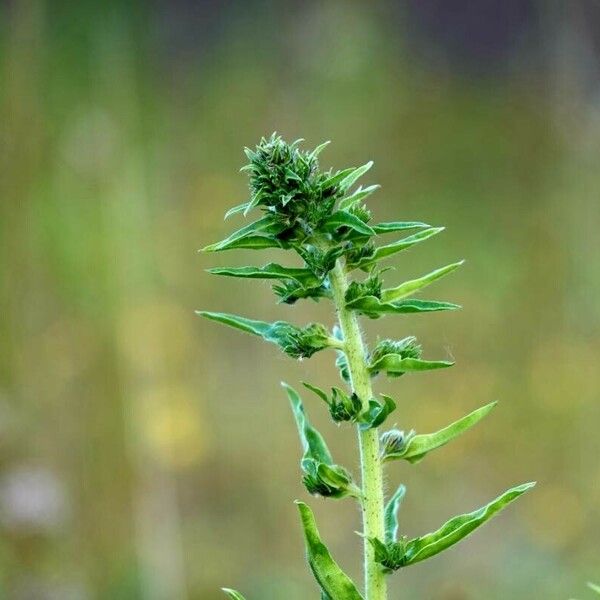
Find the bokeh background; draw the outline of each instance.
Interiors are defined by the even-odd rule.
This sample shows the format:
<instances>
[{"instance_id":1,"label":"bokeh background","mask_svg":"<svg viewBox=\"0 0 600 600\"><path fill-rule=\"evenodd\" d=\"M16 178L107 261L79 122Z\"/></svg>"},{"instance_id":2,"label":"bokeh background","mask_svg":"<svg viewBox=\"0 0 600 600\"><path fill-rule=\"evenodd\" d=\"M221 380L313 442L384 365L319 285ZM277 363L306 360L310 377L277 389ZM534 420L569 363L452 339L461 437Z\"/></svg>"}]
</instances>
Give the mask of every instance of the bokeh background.
<instances>
[{"instance_id":1,"label":"bokeh background","mask_svg":"<svg viewBox=\"0 0 600 600\"><path fill-rule=\"evenodd\" d=\"M327 303L275 307L268 283L211 278L203 269L277 258L244 251L203 256L196 249L226 235L242 218L223 223L223 211L248 197L241 149L274 130L314 145L328 138L334 142L322 157L324 165L338 168L376 161L367 181L383 185L371 203L377 218L417 219L448 226L445 234L397 258L390 280L400 281L465 256L465 268L436 286L436 297L462 303L463 312L389 319L366 324L368 336L418 334L429 357L457 359L454 370L377 383L398 399L397 425L429 431L489 401L501 400L496 413L468 435L416 467L393 463L387 474L390 487L403 480L409 489L402 520L409 535L433 529L451 515L478 507L508 486L536 478L539 487L458 548L392 577L392 597L455 600L585 597L584 581L600 577L600 391L600 67L600 3L593 1L478 0L235 2L169 0L158 2L16 0L0 4L0 597L13 600L214 600L224 584L260 600L317 598L317 590L304 564L301 534L292 498L307 498L298 477L299 443L279 380L334 385L339 378L328 353L297 364L255 339L196 318L193 309L225 310L259 318L333 322ZM359 515L352 503L311 499L323 535L342 566L359 579ZM357 470L353 432L331 426L317 398L308 398L308 410L327 437L339 462Z\"/></svg>"}]
</instances>

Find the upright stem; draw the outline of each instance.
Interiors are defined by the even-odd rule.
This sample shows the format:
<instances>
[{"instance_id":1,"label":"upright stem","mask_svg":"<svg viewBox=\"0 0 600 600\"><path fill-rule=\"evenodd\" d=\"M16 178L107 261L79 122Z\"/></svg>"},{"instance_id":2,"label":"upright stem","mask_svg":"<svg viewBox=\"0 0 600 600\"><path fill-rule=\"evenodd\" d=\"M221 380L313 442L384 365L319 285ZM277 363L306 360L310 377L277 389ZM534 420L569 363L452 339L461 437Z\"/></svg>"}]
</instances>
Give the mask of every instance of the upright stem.
<instances>
[{"instance_id":1,"label":"upright stem","mask_svg":"<svg viewBox=\"0 0 600 600\"><path fill-rule=\"evenodd\" d=\"M385 575L380 567L375 561L373 548L367 538L375 536L384 540L384 501L382 467L379 448L379 437L377 429L362 430L358 429L363 497L362 506L364 543L365 600L387 600L387 589ZM343 265L338 260L335 267L330 274L330 282L339 322L343 334L352 388L361 400L365 410L373 396L370 375L367 368L366 352L356 313L345 308L345 293L348 286L347 274Z\"/></svg>"}]
</instances>

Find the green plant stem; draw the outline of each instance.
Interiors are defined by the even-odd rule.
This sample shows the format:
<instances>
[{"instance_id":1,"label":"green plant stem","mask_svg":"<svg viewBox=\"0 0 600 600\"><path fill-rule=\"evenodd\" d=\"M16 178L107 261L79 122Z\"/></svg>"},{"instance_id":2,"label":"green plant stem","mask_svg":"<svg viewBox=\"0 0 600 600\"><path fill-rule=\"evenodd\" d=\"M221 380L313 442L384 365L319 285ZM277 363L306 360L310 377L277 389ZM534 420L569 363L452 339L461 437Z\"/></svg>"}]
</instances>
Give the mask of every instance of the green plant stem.
<instances>
[{"instance_id":1,"label":"green plant stem","mask_svg":"<svg viewBox=\"0 0 600 600\"><path fill-rule=\"evenodd\" d=\"M384 540L384 501L382 467L379 448L379 435L377 429L369 429L364 431L358 430L363 498L362 503L364 550L365 600L387 600L387 590L385 574L375 561L373 549L367 538L375 536ZM343 335L352 388L362 401L364 409L368 408L369 401L373 396L371 380L367 367L365 346L356 313L345 308L345 293L348 286L347 274L342 263L338 260L335 267L330 273L330 282L339 322Z\"/></svg>"}]
</instances>

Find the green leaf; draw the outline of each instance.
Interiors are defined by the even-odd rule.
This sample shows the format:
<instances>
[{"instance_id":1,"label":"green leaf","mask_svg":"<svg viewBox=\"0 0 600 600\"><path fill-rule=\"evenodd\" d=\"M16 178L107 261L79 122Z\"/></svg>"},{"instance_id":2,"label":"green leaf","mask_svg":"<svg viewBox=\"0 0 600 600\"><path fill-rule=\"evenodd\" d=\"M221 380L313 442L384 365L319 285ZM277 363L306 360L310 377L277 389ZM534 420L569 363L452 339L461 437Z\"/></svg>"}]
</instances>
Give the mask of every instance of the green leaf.
<instances>
[{"instance_id":1,"label":"green leaf","mask_svg":"<svg viewBox=\"0 0 600 600\"><path fill-rule=\"evenodd\" d=\"M309 421L299 394L290 386L282 382L283 386L286 390L296 422L303 450L303 456L301 460L301 467L304 473L303 482L309 493L325 497L340 498L348 496L360 497L361 493L357 486L353 483L351 474L342 467L333 463L332 456L321 434L313 427Z\"/></svg>"},{"instance_id":2,"label":"green leaf","mask_svg":"<svg viewBox=\"0 0 600 600\"><path fill-rule=\"evenodd\" d=\"M413 280L407 281L394 288L383 290L381 298L383 302L393 302L401 299L421 290L435 281L452 272L462 265L465 261L460 261L433 271L422 277Z\"/></svg>"},{"instance_id":3,"label":"green leaf","mask_svg":"<svg viewBox=\"0 0 600 600\"><path fill-rule=\"evenodd\" d=\"M372 227L374 231L378 234L390 233L393 232L410 229L424 229L432 227L426 223L413 221L407 222L396 221L394 222L385 222L373 225Z\"/></svg>"},{"instance_id":4,"label":"green leaf","mask_svg":"<svg viewBox=\"0 0 600 600\"><path fill-rule=\"evenodd\" d=\"M314 393L327 403L330 414L334 422L338 423L346 421L355 421L359 419L363 420L361 413L362 407L362 403L359 397L355 393L349 394L336 387L332 387L332 394L331 398L321 389L303 381L303 385ZM376 408L380 409L379 403L372 401Z\"/></svg>"},{"instance_id":5,"label":"green leaf","mask_svg":"<svg viewBox=\"0 0 600 600\"><path fill-rule=\"evenodd\" d=\"M218 275L242 278L261 279L276 279L280 280L291 279L297 281L302 284L314 283L318 283L318 279L313 274L310 270L303 268L297 268L287 267L274 263L269 263L261 267L254 266L232 267L221 267L206 269L209 273Z\"/></svg>"},{"instance_id":6,"label":"green leaf","mask_svg":"<svg viewBox=\"0 0 600 600\"><path fill-rule=\"evenodd\" d=\"M251 334L259 336L267 341L277 344L285 353L294 358L308 358L316 352L328 347L339 347L339 342L328 335L327 331L323 325L313 323L301 328L284 321L277 321L272 323L246 318L233 314L204 311L195 311L199 315Z\"/></svg>"},{"instance_id":7,"label":"green leaf","mask_svg":"<svg viewBox=\"0 0 600 600\"><path fill-rule=\"evenodd\" d=\"M398 536L399 525L398 520L398 512L401 504L406 492L406 487L401 484L397 489L393 496L389 500L385 507L384 515L385 535L385 540L386 544L397 542Z\"/></svg>"},{"instance_id":8,"label":"green leaf","mask_svg":"<svg viewBox=\"0 0 600 600\"><path fill-rule=\"evenodd\" d=\"M376 234L375 233L372 228L355 215L346 211L339 210L329 215L322 225L323 231L330 232L335 232L340 227L347 227L363 235L371 236Z\"/></svg>"},{"instance_id":9,"label":"green leaf","mask_svg":"<svg viewBox=\"0 0 600 600\"><path fill-rule=\"evenodd\" d=\"M228 210L225 214L224 218L225 220L231 216L235 214L242 212L246 213L245 212L249 207L252 203L249 201L244 203L243 203L233 207Z\"/></svg>"},{"instance_id":10,"label":"green leaf","mask_svg":"<svg viewBox=\"0 0 600 600\"><path fill-rule=\"evenodd\" d=\"M262 250L272 248L285 248L284 243L272 237L260 236L248 236L234 242L223 250L243 249ZM199 251L207 251L206 249L202 249ZM219 250L208 250L211 251L221 251Z\"/></svg>"},{"instance_id":11,"label":"green leaf","mask_svg":"<svg viewBox=\"0 0 600 600\"><path fill-rule=\"evenodd\" d=\"M373 161L370 161L365 164L355 169L349 174L340 181L338 185L340 189L344 191L348 189L363 175L368 171L369 171L373 164Z\"/></svg>"},{"instance_id":12,"label":"green leaf","mask_svg":"<svg viewBox=\"0 0 600 600\"><path fill-rule=\"evenodd\" d=\"M375 184L365 188L359 187L355 192L348 196L340 200L338 208L341 210L347 210L355 206L375 191L382 186Z\"/></svg>"},{"instance_id":13,"label":"green leaf","mask_svg":"<svg viewBox=\"0 0 600 600\"><path fill-rule=\"evenodd\" d=\"M263 247L272 247L281 245L279 241L269 236L280 234L286 227L283 223L277 222L270 216L266 216L249 224L233 233L225 239L207 246L202 249L205 252L214 252L238 248L245 248L250 247L244 244L246 238L252 238L251 247L255 248L258 244L256 237L260 239L265 237L271 244ZM265 240L264 244L268 244Z\"/></svg>"},{"instance_id":14,"label":"green leaf","mask_svg":"<svg viewBox=\"0 0 600 600\"><path fill-rule=\"evenodd\" d=\"M591 582L588 582L587 585L589 588L590 589L600 595L600 586L597 585Z\"/></svg>"},{"instance_id":15,"label":"green leaf","mask_svg":"<svg viewBox=\"0 0 600 600\"><path fill-rule=\"evenodd\" d=\"M444 230L444 227L432 227L416 233L391 244L375 248L373 254L362 259L357 263L352 266L356 268L366 269L381 260L399 252L409 248L428 239Z\"/></svg>"},{"instance_id":16,"label":"green leaf","mask_svg":"<svg viewBox=\"0 0 600 600\"><path fill-rule=\"evenodd\" d=\"M310 298L316 301L323 297L331 298L331 293L329 286L319 283L312 285L308 282L306 285L294 280L287 280L279 284L274 285L272 289L278 298L278 303L283 303L292 305L301 299L305 299Z\"/></svg>"},{"instance_id":17,"label":"green leaf","mask_svg":"<svg viewBox=\"0 0 600 600\"><path fill-rule=\"evenodd\" d=\"M343 170L339 171L332 175L327 178L321 185L321 190L325 191L337 185L345 178L355 170L354 166Z\"/></svg>"},{"instance_id":18,"label":"green leaf","mask_svg":"<svg viewBox=\"0 0 600 600\"><path fill-rule=\"evenodd\" d=\"M456 544L494 516L512 502L534 486L536 482L530 482L510 489L483 507L475 511L452 518L436 531L409 541L406 546L405 566L411 565L431 557Z\"/></svg>"},{"instance_id":19,"label":"green leaf","mask_svg":"<svg viewBox=\"0 0 600 600\"><path fill-rule=\"evenodd\" d=\"M308 459L313 459L319 462L329 465L333 465L333 460L329 450L321 434L308 421L302 401L297 391L286 383L281 382L288 395L291 405L304 451L303 460Z\"/></svg>"},{"instance_id":20,"label":"green leaf","mask_svg":"<svg viewBox=\"0 0 600 600\"><path fill-rule=\"evenodd\" d=\"M243 596L238 592L235 590L228 588L221 588L223 592L228 595L231 600L245 600L244 596Z\"/></svg>"},{"instance_id":21,"label":"green leaf","mask_svg":"<svg viewBox=\"0 0 600 600\"><path fill-rule=\"evenodd\" d=\"M346 304L346 308L357 311L371 318L378 318L385 314L407 314L412 313L435 312L461 309L460 305L452 303L446 302L411 299L400 300L396 302L383 302L375 296L363 296L351 301Z\"/></svg>"},{"instance_id":22,"label":"green leaf","mask_svg":"<svg viewBox=\"0 0 600 600\"><path fill-rule=\"evenodd\" d=\"M426 434L420 434L413 436L400 453L391 453L385 456L384 460L404 459L412 463L418 462L429 452L446 444L472 427L482 419L496 406L497 402L492 402L472 412L442 429L434 433Z\"/></svg>"},{"instance_id":23,"label":"green leaf","mask_svg":"<svg viewBox=\"0 0 600 600\"><path fill-rule=\"evenodd\" d=\"M353 582L342 570L332 557L328 549L321 540L312 511L304 502L296 501L299 510L305 538L307 558L310 567L322 591L330 600L364 600Z\"/></svg>"},{"instance_id":24,"label":"green leaf","mask_svg":"<svg viewBox=\"0 0 600 600\"><path fill-rule=\"evenodd\" d=\"M302 382L304 386L315 394L329 405L330 401L328 395L322 389L307 382Z\"/></svg>"},{"instance_id":25,"label":"green leaf","mask_svg":"<svg viewBox=\"0 0 600 600\"><path fill-rule=\"evenodd\" d=\"M318 156L322 151L324 149L332 142L329 140L322 143L315 148L314 149L309 155L311 159L314 159L318 157Z\"/></svg>"},{"instance_id":26,"label":"green leaf","mask_svg":"<svg viewBox=\"0 0 600 600\"><path fill-rule=\"evenodd\" d=\"M375 362L369 365L369 370L372 374L381 371L386 371L387 375L394 376L400 375L406 372L432 370L451 367L455 363L447 361L433 361L411 358L403 358L397 354L389 354L380 358Z\"/></svg>"},{"instance_id":27,"label":"green leaf","mask_svg":"<svg viewBox=\"0 0 600 600\"><path fill-rule=\"evenodd\" d=\"M384 400L383 405L374 399L369 402L369 407L365 414L361 415L361 423L360 428L361 430L374 429L378 428L396 408L396 404L392 398L384 394L381 394Z\"/></svg>"}]
</instances>

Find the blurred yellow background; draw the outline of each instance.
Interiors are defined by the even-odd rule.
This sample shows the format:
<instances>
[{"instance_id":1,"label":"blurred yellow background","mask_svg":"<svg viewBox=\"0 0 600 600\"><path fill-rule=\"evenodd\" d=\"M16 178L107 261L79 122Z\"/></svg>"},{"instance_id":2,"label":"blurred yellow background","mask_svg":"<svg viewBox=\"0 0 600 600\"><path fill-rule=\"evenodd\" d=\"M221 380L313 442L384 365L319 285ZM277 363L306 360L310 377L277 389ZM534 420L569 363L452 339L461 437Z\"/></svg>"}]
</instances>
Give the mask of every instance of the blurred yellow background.
<instances>
[{"instance_id":1,"label":"blurred yellow background","mask_svg":"<svg viewBox=\"0 0 600 600\"><path fill-rule=\"evenodd\" d=\"M242 149L275 129L289 139L305 137L309 146L332 139L321 163L337 168L376 161L367 182L383 184L370 203L377 219L421 220L448 228L445 234L395 259L397 282L464 257L467 265L436 287L434 297L463 304L461 313L390 318L364 325L369 337L418 335L428 357L456 359L455 369L375 383L398 400L397 425L428 431L494 399L501 407L474 431L416 467L393 463L388 470L389 488L403 480L409 488L401 520L409 536L435 528L451 515L476 508L510 485L536 478L538 488L459 547L392 577L392 597L453 600L560 599L584 593L583 582L600 577L600 407L600 208L600 69L600 5L590 0L556 3L529 0L338 2L231 2L175 0L151 3L15 0L0 3L0 595L10 600L211 600L223 597L219 586L239 587L250 600L299 600L319 595L306 567L293 498L305 498L298 466L300 450L291 413L278 381L338 384L330 353L297 364L261 341L195 317L194 309L223 310L257 318L333 322L328 303L275 306L268 283L218 279L203 272L209 266L259 264L279 255L244 251L202 256L195 249L224 236L241 222L239 215L224 224L223 211L248 197ZM359 518L353 503L311 499L323 535L337 560L355 577L360 578ZM307 407L340 462L357 471L353 431L331 426L318 400L307 395Z\"/></svg>"}]
</instances>

